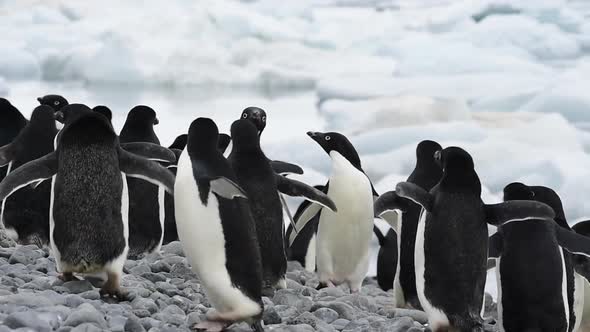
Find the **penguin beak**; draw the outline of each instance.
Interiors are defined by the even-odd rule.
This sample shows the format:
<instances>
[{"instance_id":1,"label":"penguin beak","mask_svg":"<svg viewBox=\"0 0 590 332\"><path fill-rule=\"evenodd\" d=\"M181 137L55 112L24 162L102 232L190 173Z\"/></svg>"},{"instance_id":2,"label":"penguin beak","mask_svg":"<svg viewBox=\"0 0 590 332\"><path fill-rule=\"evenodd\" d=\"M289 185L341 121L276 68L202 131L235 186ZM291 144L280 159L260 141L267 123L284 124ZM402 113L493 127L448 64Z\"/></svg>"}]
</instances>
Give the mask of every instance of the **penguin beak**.
<instances>
[{"instance_id":1,"label":"penguin beak","mask_svg":"<svg viewBox=\"0 0 590 332\"><path fill-rule=\"evenodd\" d=\"M37 98L38 102L42 104L43 100L43 98L41 97L39 97Z\"/></svg>"},{"instance_id":2,"label":"penguin beak","mask_svg":"<svg viewBox=\"0 0 590 332\"><path fill-rule=\"evenodd\" d=\"M442 168L443 167L442 162L442 152L443 151L439 150L435 152L434 155L435 162Z\"/></svg>"},{"instance_id":3,"label":"penguin beak","mask_svg":"<svg viewBox=\"0 0 590 332\"><path fill-rule=\"evenodd\" d=\"M318 132L313 132L309 131L308 133L307 131L307 135L312 138L313 138L319 134Z\"/></svg>"},{"instance_id":4,"label":"penguin beak","mask_svg":"<svg viewBox=\"0 0 590 332\"><path fill-rule=\"evenodd\" d=\"M159 123L158 117L157 119L156 117L153 123L154 125L158 125Z\"/></svg>"},{"instance_id":5,"label":"penguin beak","mask_svg":"<svg viewBox=\"0 0 590 332\"><path fill-rule=\"evenodd\" d=\"M61 123L64 123L65 117L64 118L64 113L60 111L56 111L58 112L55 112L54 117L55 120Z\"/></svg>"}]
</instances>

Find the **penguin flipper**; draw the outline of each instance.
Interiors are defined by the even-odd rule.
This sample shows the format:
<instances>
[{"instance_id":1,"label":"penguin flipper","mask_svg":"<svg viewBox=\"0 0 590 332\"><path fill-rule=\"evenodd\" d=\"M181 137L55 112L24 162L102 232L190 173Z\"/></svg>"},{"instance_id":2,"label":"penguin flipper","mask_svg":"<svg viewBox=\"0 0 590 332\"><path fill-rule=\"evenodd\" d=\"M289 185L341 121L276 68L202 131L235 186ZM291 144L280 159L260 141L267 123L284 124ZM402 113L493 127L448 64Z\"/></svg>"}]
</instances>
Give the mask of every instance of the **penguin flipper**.
<instances>
[{"instance_id":1,"label":"penguin flipper","mask_svg":"<svg viewBox=\"0 0 590 332\"><path fill-rule=\"evenodd\" d=\"M14 154L15 152L12 144L10 143L0 147L0 167L3 167L9 164L14 158Z\"/></svg>"},{"instance_id":2,"label":"penguin flipper","mask_svg":"<svg viewBox=\"0 0 590 332\"><path fill-rule=\"evenodd\" d=\"M376 218L381 218L383 214L388 212L401 211L406 211L409 206L407 200L401 197L394 191L389 191L379 197L374 203L374 214Z\"/></svg>"},{"instance_id":3,"label":"penguin flipper","mask_svg":"<svg viewBox=\"0 0 590 332\"><path fill-rule=\"evenodd\" d=\"M374 225L373 230L373 231L377 238L380 246L384 246L387 241L386 237L383 234L378 227Z\"/></svg>"},{"instance_id":4,"label":"penguin flipper","mask_svg":"<svg viewBox=\"0 0 590 332\"><path fill-rule=\"evenodd\" d=\"M217 147L218 151L220 151L221 154L224 154L231 141L231 137L227 134L223 133L219 133L218 136L218 143Z\"/></svg>"},{"instance_id":5,"label":"penguin flipper","mask_svg":"<svg viewBox=\"0 0 590 332\"><path fill-rule=\"evenodd\" d=\"M590 238L586 237L575 232L571 230L566 229L556 224L554 226L557 240L560 246L572 254L581 256L590 257Z\"/></svg>"},{"instance_id":6,"label":"penguin flipper","mask_svg":"<svg viewBox=\"0 0 590 332\"><path fill-rule=\"evenodd\" d=\"M283 176L277 174L275 177L277 181L277 188L280 192L290 196L300 197L304 197L305 199L329 209L335 212L338 210L335 204L325 193L302 182L287 178Z\"/></svg>"},{"instance_id":7,"label":"penguin flipper","mask_svg":"<svg viewBox=\"0 0 590 332\"><path fill-rule=\"evenodd\" d=\"M120 147L118 150L120 170L128 176L142 179L158 186L163 186L169 194L173 194L175 178L172 172L155 162L129 152Z\"/></svg>"},{"instance_id":8,"label":"penguin flipper","mask_svg":"<svg viewBox=\"0 0 590 332\"><path fill-rule=\"evenodd\" d=\"M283 175L286 174L298 174L300 175L304 173L303 169L300 166L293 164L281 161L270 161L270 164L275 173Z\"/></svg>"},{"instance_id":9,"label":"penguin flipper","mask_svg":"<svg viewBox=\"0 0 590 332\"><path fill-rule=\"evenodd\" d=\"M415 184L408 182L402 182L397 184L395 192L400 196L408 199L422 206L423 209L431 213L434 198L431 194L422 188Z\"/></svg>"},{"instance_id":10,"label":"penguin flipper","mask_svg":"<svg viewBox=\"0 0 590 332\"><path fill-rule=\"evenodd\" d=\"M227 199L233 199L239 197L247 199L247 195L241 187L232 181L224 177L219 177L210 181L210 185L211 191L220 196Z\"/></svg>"},{"instance_id":11,"label":"penguin flipper","mask_svg":"<svg viewBox=\"0 0 590 332\"><path fill-rule=\"evenodd\" d=\"M0 201L5 199L19 189L36 182L42 181L51 177L57 173L58 164L56 152L53 152L41 158L29 162L9 173L0 184Z\"/></svg>"},{"instance_id":12,"label":"penguin flipper","mask_svg":"<svg viewBox=\"0 0 590 332\"><path fill-rule=\"evenodd\" d=\"M575 255L574 258L574 268L576 273L580 275L588 281L590 282L590 258L585 256L579 255Z\"/></svg>"},{"instance_id":13,"label":"penguin flipper","mask_svg":"<svg viewBox=\"0 0 590 332\"><path fill-rule=\"evenodd\" d=\"M312 219L321 211L322 207L317 204L309 204L303 211L297 219L296 222L297 227L295 228L299 231L291 232L289 238L289 248L293 243L297 236Z\"/></svg>"},{"instance_id":14,"label":"penguin flipper","mask_svg":"<svg viewBox=\"0 0 590 332\"><path fill-rule=\"evenodd\" d=\"M529 220L533 219L552 220L555 216L553 209L547 205L541 202L524 200L513 200L497 204L485 205L484 206L486 217L486 221L491 224L496 226L515 221Z\"/></svg>"},{"instance_id":15,"label":"penguin flipper","mask_svg":"<svg viewBox=\"0 0 590 332\"><path fill-rule=\"evenodd\" d=\"M120 143L121 147L128 152L135 154L154 161L171 163L177 161L176 156L174 152L169 149L153 143L141 142L133 142L131 143Z\"/></svg>"}]
</instances>

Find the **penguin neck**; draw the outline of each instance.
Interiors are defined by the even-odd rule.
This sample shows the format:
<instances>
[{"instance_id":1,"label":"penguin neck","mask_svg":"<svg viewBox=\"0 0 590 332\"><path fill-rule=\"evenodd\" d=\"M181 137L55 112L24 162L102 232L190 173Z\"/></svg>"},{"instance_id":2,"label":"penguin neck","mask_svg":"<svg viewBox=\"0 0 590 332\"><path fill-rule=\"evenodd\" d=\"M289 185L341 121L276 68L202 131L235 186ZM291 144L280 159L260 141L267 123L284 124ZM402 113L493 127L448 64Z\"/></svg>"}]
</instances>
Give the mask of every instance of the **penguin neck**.
<instances>
[{"instance_id":1,"label":"penguin neck","mask_svg":"<svg viewBox=\"0 0 590 332\"><path fill-rule=\"evenodd\" d=\"M440 182L440 189L448 192L463 193L477 194L475 195L481 196L481 183L475 171L473 170L454 170L451 172L447 171L443 173L442 178Z\"/></svg>"},{"instance_id":2,"label":"penguin neck","mask_svg":"<svg viewBox=\"0 0 590 332\"><path fill-rule=\"evenodd\" d=\"M355 164L338 152L333 150L329 154L332 160L332 174L352 173L359 172L365 175L361 167L360 162Z\"/></svg>"}]
</instances>

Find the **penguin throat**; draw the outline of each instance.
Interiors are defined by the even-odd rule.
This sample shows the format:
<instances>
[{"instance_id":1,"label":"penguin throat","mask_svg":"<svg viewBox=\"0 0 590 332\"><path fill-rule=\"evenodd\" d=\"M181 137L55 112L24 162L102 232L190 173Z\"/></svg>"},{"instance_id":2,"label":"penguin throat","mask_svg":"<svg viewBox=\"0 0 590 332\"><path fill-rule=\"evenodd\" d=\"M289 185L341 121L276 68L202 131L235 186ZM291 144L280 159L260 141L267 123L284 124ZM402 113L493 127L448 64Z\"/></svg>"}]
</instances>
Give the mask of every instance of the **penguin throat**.
<instances>
[{"instance_id":1,"label":"penguin throat","mask_svg":"<svg viewBox=\"0 0 590 332\"><path fill-rule=\"evenodd\" d=\"M445 170L441 179L440 184L441 189L449 192L453 192L472 193L481 196L481 183L475 171L471 170L462 172L454 171L450 172Z\"/></svg>"}]
</instances>

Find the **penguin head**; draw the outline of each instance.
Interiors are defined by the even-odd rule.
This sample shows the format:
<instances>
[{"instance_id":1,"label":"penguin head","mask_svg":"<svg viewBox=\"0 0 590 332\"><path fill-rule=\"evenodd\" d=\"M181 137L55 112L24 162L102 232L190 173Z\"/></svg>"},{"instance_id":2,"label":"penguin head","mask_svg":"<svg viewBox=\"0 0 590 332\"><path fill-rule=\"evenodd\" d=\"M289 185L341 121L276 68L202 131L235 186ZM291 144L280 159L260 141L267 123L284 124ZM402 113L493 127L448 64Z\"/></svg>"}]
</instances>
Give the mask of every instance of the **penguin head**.
<instances>
[{"instance_id":1,"label":"penguin head","mask_svg":"<svg viewBox=\"0 0 590 332\"><path fill-rule=\"evenodd\" d=\"M435 159L442 167L443 175L440 184L443 187L447 190L457 192L467 192L478 195L481 195L481 183L474 167L474 162L470 154L466 151L458 147L449 147L434 153Z\"/></svg>"},{"instance_id":2,"label":"penguin head","mask_svg":"<svg viewBox=\"0 0 590 332\"><path fill-rule=\"evenodd\" d=\"M212 119L200 117L193 121L190 126L187 138L187 149L189 153L196 151L216 151L218 138L218 127Z\"/></svg>"},{"instance_id":3,"label":"penguin head","mask_svg":"<svg viewBox=\"0 0 590 332\"><path fill-rule=\"evenodd\" d=\"M81 116L93 112L86 105L80 104L68 104L63 107L59 110L55 111L54 115L54 119L60 123L65 125L74 121Z\"/></svg>"},{"instance_id":4,"label":"penguin head","mask_svg":"<svg viewBox=\"0 0 590 332\"><path fill-rule=\"evenodd\" d=\"M513 182L506 186L503 190L503 201L518 200L534 200L535 194L531 188L524 184L519 182Z\"/></svg>"},{"instance_id":5,"label":"penguin head","mask_svg":"<svg viewBox=\"0 0 590 332\"><path fill-rule=\"evenodd\" d=\"M38 97L37 99L40 104L40 105L44 105L52 107L55 111L59 111L61 109L65 106L69 104L67 100L62 96L58 95L46 95L42 97Z\"/></svg>"},{"instance_id":6,"label":"penguin head","mask_svg":"<svg viewBox=\"0 0 590 332\"><path fill-rule=\"evenodd\" d=\"M188 135L186 134L181 134L183 135L179 135L169 147L171 149L185 150L183 149L187 146Z\"/></svg>"},{"instance_id":7,"label":"penguin head","mask_svg":"<svg viewBox=\"0 0 590 332\"><path fill-rule=\"evenodd\" d=\"M234 147L239 150L244 149L259 149L260 147L259 143L260 139L258 135L258 131L255 125L251 121L244 119L239 119L241 120L234 121L231 127L231 138L232 138Z\"/></svg>"},{"instance_id":8,"label":"penguin head","mask_svg":"<svg viewBox=\"0 0 590 332\"><path fill-rule=\"evenodd\" d=\"M555 221L561 226L568 229L571 229L567 222L561 198L554 190L548 187L542 186L528 186L534 194L534 200L539 202L544 203L551 207L555 213Z\"/></svg>"},{"instance_id":9,"label":"penguin head","mask_svg":"<svg viewBox=\"0 0 590 332\"><path fill-rule=\"evenodd\" d=\"M227 134L223 133L220 133L218 139L218 150L222 153L224 153L229 145L231 141L231 137Z\"/></svg>"},{"instance_id":10,"label":"penguin head","mask_svg":"<svg viewBox=\"0 0 590 332\"><path fill-rule=\"evenodd\" d=\"M262 133L266 125L266 113L263 109L256 107L248 107L242 111L241 118L251 121L256 127L258 131L258 136Z\"/></svg>"},{"instance_id":11,"label":"penguin head","mask_svg":"<svg viewBox=\"0 0 590 332\"><path fill-rule=\"evenodd\" d=\"M574 231L575 231L579 234L586 236L590 236L590 220L585 220L587 221L582 221L577 223L572 227Z\"/></svg>"},{"instance_id":12,"label":"penguin head","mask_svg":"<svg viewBox=\"0 0 590 332\"><path fill-rule=\"evenodd\" d=\"M34 109L31 115L30 121L29 123L31 126L51 129L56 130L55 117L55 110L48 106L44 105L40 105Z\"/></svg>"},{"instance_id":13,"label":"penguin head","mask_svg":"<svg viewBox=\"0 0 590 332\"><path fill-rule=\"evenodd\" d=\"M112 143L116 142L117 137L111 124L105 116L93 111L88 106L81 104L70 104L65 106L54 115L57 117L61 115L65 123L64 128L58 133L58 141L66 140L86 144L109 141Z\"/></svg>"},{"instance_id":14,"label":"penguin head","mask_svg":"<svg viewBox=\"0 0 590 332\"><path fill-rule=\"evenodd\" d=\"M329 132L325 133L319 132L308 132L307 135L311 137L315 141L323 148L325 152L332 156L332 153L335 152L341 155L349 161L353 165L360 170L361 166L360 158L356 150L350 141L343 135L339 133L335 132Z\"/></svg>"},{"instance_id":15,"label":"penguin head","mask_svg":"<svg viewBox=\"0 0 590 332\"><path fill-rule=\"evenodd\" d=\"M100 106L96 106L92 109L93 111L103 115L110 121L112 121L112 111L107 107L103 105L98 105Z\"/></svg>"},{"instance_id":16,"label":"penguin head","mask_svg":"<svg viewBox=\"0 0 590 332\"><path fill-rule=\"evenodd\" d=\"M159 124L159 120L156 116L156 112L151 108L147 106L143 105L139 105L132 108L128 114L126 121L126 123L135 126L151 126Z\"/></svg>"},{"instance_id":17,"label":"penguin head","mask_svg":"<svg viewBox=\"0 0 590 332\"><path fill-rule=\"evenodd\" d=\"M437 151L442 151L442 148L440 144L434 141L429 140L425 140L420 142L417 146L416 151L417 163L432 164L436 162L434 156Z\"/></svg>"}]
</instances>

